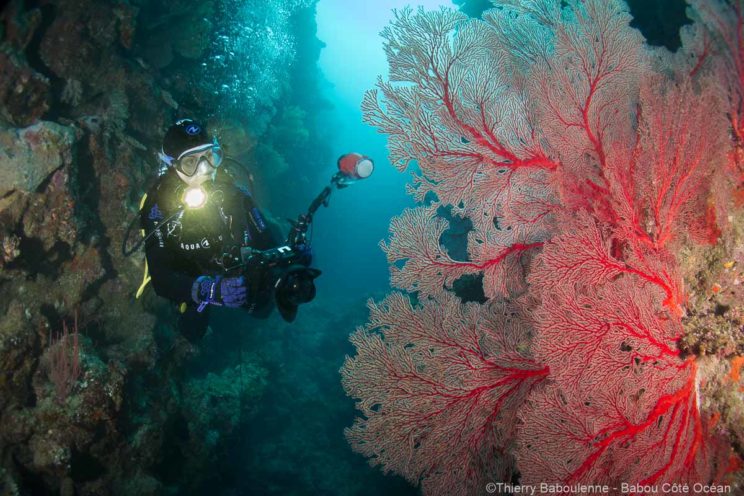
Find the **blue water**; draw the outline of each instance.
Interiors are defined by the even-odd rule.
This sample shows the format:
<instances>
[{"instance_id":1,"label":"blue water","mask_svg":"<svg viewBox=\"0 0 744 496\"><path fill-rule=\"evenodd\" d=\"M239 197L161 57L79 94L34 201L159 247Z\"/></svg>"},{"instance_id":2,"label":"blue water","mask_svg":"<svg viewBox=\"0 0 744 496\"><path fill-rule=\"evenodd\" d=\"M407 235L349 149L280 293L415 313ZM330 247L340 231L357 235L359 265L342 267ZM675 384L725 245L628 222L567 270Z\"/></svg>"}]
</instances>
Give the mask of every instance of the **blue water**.
<instances>
[{"instance_id":1,"label":"blue water","mask_svg":"<svg viewBox=\"0 0 744 496\"><path fill-rule=\"evenodd\" d=\"M374 2L351 2L339 0L321 0L317 7L318 36L326 45L321 54L319 66L329 83L327 91L334 107L328 119L335 124L331 144L336 156L352 151L363 153L373 158L376 164L375 172L369 179L334 194L331 208L319 214L314 238L317 264L325 273L318 283L319 291L331 294L360 294L388 289L388 267L384 254L378 247L379 241L387 237L389 221L406 207L413 205L413 201L405 192L405 184L410 180L410 173L401 174L388 163L385 137L362 122L361 103L365 91L374 87L378 76L387 78L388 68L379 34L393 17L392 9L400 9L410 3L403 0L385 0ZM431 9L444 5L451 6L451 1L426 0L413 3Z\"/></svg>"}]
</instances>

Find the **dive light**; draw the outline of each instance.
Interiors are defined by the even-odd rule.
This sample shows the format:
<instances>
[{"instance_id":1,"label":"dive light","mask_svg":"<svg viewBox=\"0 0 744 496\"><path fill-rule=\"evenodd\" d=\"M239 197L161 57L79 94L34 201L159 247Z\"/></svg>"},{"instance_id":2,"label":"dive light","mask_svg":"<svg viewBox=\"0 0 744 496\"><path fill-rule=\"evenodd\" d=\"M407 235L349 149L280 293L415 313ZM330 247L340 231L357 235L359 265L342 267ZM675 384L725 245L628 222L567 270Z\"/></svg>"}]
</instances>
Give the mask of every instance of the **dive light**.
<instances>
[{"instance_id":1,"label":"dive light","mask_svg":"<svg viewBox=\"0 0 744 496\"><path fill-rule=\"evenodd\" d=\"M188 208L195 209L201 208L205 204L207 199L207 195L203 188L199 187L192 187L185 190L183 197L183 202Z\"/></svg>"}]
</instances>

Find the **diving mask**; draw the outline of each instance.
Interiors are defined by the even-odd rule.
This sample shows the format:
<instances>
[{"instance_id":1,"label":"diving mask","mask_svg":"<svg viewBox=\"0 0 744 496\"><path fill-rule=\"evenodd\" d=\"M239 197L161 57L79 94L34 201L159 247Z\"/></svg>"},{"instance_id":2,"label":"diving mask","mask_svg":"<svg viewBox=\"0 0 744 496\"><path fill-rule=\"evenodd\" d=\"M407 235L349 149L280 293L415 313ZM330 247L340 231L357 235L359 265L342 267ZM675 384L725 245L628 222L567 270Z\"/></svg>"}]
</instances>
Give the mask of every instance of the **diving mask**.
<instances>
[{"instance_id":1,"label":"diving mask","mask_svg":"<svg viewBox=\"0 0 744 496\"><path fill-rule=\"evenodd\" d=\"M177 172L188 178L194 177L198 173L200 175L213 173L212 169L216 169L221 165L223 158L223 152L219 144L216 141L211 144L201 145L197 147L189 149L180 154L178 158L173 162Z\"/></svg>"}]
</instances>

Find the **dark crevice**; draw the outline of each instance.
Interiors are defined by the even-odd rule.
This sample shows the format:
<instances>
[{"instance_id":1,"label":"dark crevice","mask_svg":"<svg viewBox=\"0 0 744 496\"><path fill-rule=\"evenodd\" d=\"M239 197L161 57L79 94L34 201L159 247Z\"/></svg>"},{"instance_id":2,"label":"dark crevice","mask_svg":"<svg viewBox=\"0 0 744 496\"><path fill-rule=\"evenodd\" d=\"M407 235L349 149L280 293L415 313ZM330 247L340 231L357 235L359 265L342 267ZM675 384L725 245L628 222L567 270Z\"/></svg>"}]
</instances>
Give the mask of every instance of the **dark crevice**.
<instances>
[{"instance_id":1,"label":"dark crevice","mask_svg":"<svg viewBox=\"0 0 744 496\"><path fill-rule=\"evenodd\" d=\"M734 450L738 455L741 459L744 459L744 446L739 440L735 440L732 442L732 446Z\"/></svg>"},{"instance_id":2,"label":"dark crevice","mask_svg":"<svg viewBox=\"0 0 744 496\"><path fill-rule=\"evenodd\" d=\"M73 480L78 483L91 481L99 478L105 474L106 472L105 466L97 459L88 453L73 450L71 454L70 469L70 474Z\"/></svg>"},{"instance_id":3,"label":"dark crevice","mask_svg":"<svg viewBox=\"0 0 744 496\"><path fill-rule=\"evenodd\" d=\"M33 379L40 365L40 360L32 360L29 372L26 376L26 380L24 386L25 397L23 399L25 408L34 408L37 404L37 399L36 392L33 386ZM42 352L41 350L44 346L43 342L40 347L38 339L34 346L34 353L36 356L40 356Z\"/></svg>"},{"instance_id":4,"label":"dark crevice","mask_svg":"<svg viewBox=\"0 0 744 496\"><path fill-rule=\"evenodd\" d=\"M97 209L100 199L99 182L94 165L94 160L90 152L90 135L86 134L76 145L74 165L70 172L70 190L74 200L74 215L79 227L83 242L88 243L93 235L99 235L106 230L100 220Z\"/></svg>"},{"instance_id":5,"label":"dark crevice","mask_svg":"<svg viewBox=\"0 0 744 496\"><path fill-rule=\"evenodd\" d=\"M20 485L24 490L24 495L31 496L57 496L58 492L48 487L43 478L37 473L30 471L26 466L19 458L16 453L12 456L15 467L14 467L20 481Z\"/></svg>"},{"instance_id":6,"label":"dark crevice","mask_svg":"<svg viewBox=\"0 0 744 496\"><path fill-rule=\"evenodd\" d=\"M714 309L714 315L719 316L724 316L731 308L729 305L721 304L722 303L717 303Z\"/></svg>"},{"instance_id":7,"label":"dark crevice","mask_svg":"<svg viewBox=\"0 0 744 496\"><path fill-rule=\"evenodd\" d=\"M40 307L40 314L46 319L49 324L50 328L54 330L62 329L63 325L63 321L62 317L53 305L47 304L42 304Z\"/></svg>"},{"instance_id":8,"label":"dark crevice","mask_svg":"<svg viewBox=\"0 0 744 496\"><path fill-rule=\"evenodd\" d=\"M87 322L85 328L85 337L90 340L91 344L94 349L105 349L105 345L108 341L105 326L99 320L92 320Z\"/></svg>"},{"instance_id":9,"label":"dark crevice","mask_svg":"<svg viewBox=\"0 0 744 496\"><path fill-rule=\"evenodd\" d=\"M27 2L27 8L30 9L38 8L41 14L41 20L31 40L26 48L25 53L29 66L39 73L50 79L50 81L60 81L60 79L46 64L43 60L40 53L40 47L43 39L47 31L51 26L56 18L56 8L53 4L38 2Z\"/></svg>"},{"instance_id":10,"label":"dark crevice","mask_svg":"<svg viewBox=\"0 0 744 496\"><path fill-rule=\"evenodd\" d=\"M98 239L98 248L101 258L101 264L104 270L104 276L88 286L82 296L83 302L97 295L100 288L105 282L118 276L111 257L107 250L110 244L110 239L106 234L106 229L99 215L100 200L100 179L97 175L93 157L90 151L90 133L86 135L76 146L76 158L74 162L75 166L71 171L70 189L75 200L75 216L80 226L81 240L89 245L94 237Z\"/></svg>"},{"instance_id":11,"label":"dark crevice","mask_svg":"<svg viewBox=\"0 0 744 496\"><path fill-rule=\"evenodd\" d=\"M6 266L10 270L21 270L27 272L32 278L39 274L56 280L60 274L60 266L65 262L72 259L70 245L62 241L58 241L48 250L44 250L43 242L37 238L20 237L19 248L21 255Z\"/></svg>"},{"instance_id":12,"label":"dark crevice","mask_svg":"<svg viewBox=\"0 0 744 496\"><path fill-rule=\"evenodd\" d=\"M61 116L60 112L61 106L60 104L61 96L65 83L64 79L57 76L52 69L48 67L41 57L41 43L48 30L56 19L57 15L56 6L48 3L36 2L27 2L27 8L31 9L33 8L38 9L41 14L41 20L34 34L25 51L26 58L30 67L47 78L50 83L50 99L48 109L41 118L52 121L58 121Z\"/></svg>"},{"instance_id":13,"label":"dark crevice","mask_svg":"<svg viewBox=\"0 0 744 496\"><path fill-rule=\"evenodd\" d=\"M9 197L17 193L17 190L13 189L7 191L4 195L0 196L0 199L4 199Z\"/></svg>"},{"instance_id":14,"label":"dark crevice","mask_svg":"<svg viewBox=\"0 0 744 496\"><path fill-rule=\"evenodd\" d=\"M182 444L188 441L189 434L187 420L180 414L172 416L172 419L165 428L163 433L164 441L160 461L155 467L155 471L166 484L178 484L183 478L183 469L186 464L187 458L184 452Z\"/></svg>"},{"instance_id":15,"label":"dark crevice","mask_svg":"<svg viewBox=\"0 0 744 496\"><path fill-rule=\"evenodd\" d=\"M36 188L34 191L37 193L46 193L47 188L57 172L65 167L64 164L59 167L51 171Z\"/></svg>"},{"instance_id":16,"label":"dark crevice","mask_svg":"<svg viewBox=\"0 0 744 496\"><path fill-rule=\"evenodd\" d=\"M9 275L12 277L0 277L0 315L7 315L8 310L13 299L13 295L15 291L15 286L13 283L15 280L13 276L4 271L5 275Z\"/></svg>"}]
</instances>

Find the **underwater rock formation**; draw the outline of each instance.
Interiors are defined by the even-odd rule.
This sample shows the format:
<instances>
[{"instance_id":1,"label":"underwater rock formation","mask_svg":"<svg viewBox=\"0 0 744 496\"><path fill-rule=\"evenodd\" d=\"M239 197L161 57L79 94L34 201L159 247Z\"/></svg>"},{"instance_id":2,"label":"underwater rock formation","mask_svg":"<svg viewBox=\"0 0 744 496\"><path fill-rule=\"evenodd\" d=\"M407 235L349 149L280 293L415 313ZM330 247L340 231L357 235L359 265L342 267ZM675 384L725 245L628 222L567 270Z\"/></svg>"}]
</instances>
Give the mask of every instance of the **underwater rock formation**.
<instances>
[{"instance_id":1,"label":"underwater rock formation","mask_svg":"<svg viewBox=\"0 0 744 496\"><path fill-rule=\"evenodd\" d=\"M207 463L221 463L217 456L223 452L215 449L225 445L223 438L235 432L257 408L257 404L266 386L266 370L255 364L248 363L225 369L219 374L209 373L204 377L197 377L189 379L184 386L183 415L188 425L190 453L186 463L192 466L194 472L198 474Z\"/></svg>"},{"instance_id":2,"label":"underwater rock formation","mask_svg":"<svg viewBox=\"0 0 744 496\"><path fill-rule=\"evenodd\" d=\"M26 193L31 193L56 170L71 164L73 155L73 146L77 140L76 129L51 122L43 121L23 129L9 128L0 130L0 144L3 155L0 165L0 196L4 197L15 191Z\"/></svg>"},{"instance_id":3,"label":"underwater rock formation","mask_svg":"<svg viewBox=\"0 0 744 496\"><path fill-rule=\"evenodd\" d=\"M45 77L26 65L20 58L11 54L0 53L0 97L4 102L8 102L2 109L2 118L17 126L24 126L33 123L48 110L47 100L50 89L49 80Z\"/></svg>"},{"instance_id":4,"label":"underwater rock formation","mask_svg":"<svg viewBox=\"0 0 744 496\"><path fill-rule=\"evenodd\" d=\"M1 293L4 317L0 326L0 420L0 457L5 491L74 494L127 493L122 488L132 470L146 472L153 464L132 462L144 448L128 445L121 421L128 416L126 396L132 394L135 377L158 368L154 335L156 318L152 310L131 304L132 287L141 276L141 264L122 258L117 249L132 206L130 184L143 184L149 172L145 157L132 152L132 143L140 141L124 132L129 122L127 92L141 92L137 85L156 86L152 77L134 67L120 55L125 29L112 7L88 2L54 2L28 11L23 2L13 2L3 10L3 82L15 81L12 94L5 94L2 107L2 203L0 210L3 244ZM80 316L73 349L62 349L63 356L79 367L75 374L60 368L58 349L66 342L54 342L64 323L71 325L73 314ZM156 137L165 119L164 104L147 102L153 110L145 131ZM163 424L153 411L142 417L142 424ZM168 379L165 374L150 386L165 392ZM55 381L64 381L64 391L54 386ZM148 450L162 449L152 444Z\"/></svg>"},{"instance_id":5,"label":"underwater rock formation","mask_svg":"<svg viewBox=\"0 0 744 496\"><path fill-rule=\"evenodd\" d=\"M744 327L741 317L742 175L742 12L740 2L691 0L694 23L681 30L682 48L676 53L650 47L631 25L627 5L619 0L508 0L474 20L453 11L403 10L384 32L391 77L365 96L365 120L389 136L390 161L403 172L415 160L420 170L409 190L420 204L392 220L390 241L382 244L391 266L391 284L401 290L370 306L371 318L351 339L358 352L342 367L343 384L363 415L346 432L352 447L387 472L400 474L428 494L480 494L489 482L605 484L617 495L622 483L730 483L733 493L742 489L741 411L744 399L740 372ZM466 258L454 253L448 218L470 220ZM480 276L485 302L466 297L454 285L465 276Z\"/></svg>"},{"instance_id":6,"label":"underwater rock formation","mask_svg":"<svg viewBox=\"0 0 744 496\"><path fill-rule=\"evenodd\" d=\"M215 39L193 44L205 27L193 18L204 13L192 6L210 9L213 2L185 2L173 11L174 19L147 18L153 2L109 2L94 0L59 0L39 3L14 0L3 8L0 18L0 310L0 476L0 494L124 495L198 494L220 460L231 433L250 419L266 385L265 372L257 358L236 368L237 359L208 370L188 366L200 361L198 350L174 333L176 310L147 291L139 302L133 296L143 277L143 256L123 257L120 248L143 193L158 170L156 155L165 128L177 117L187 115L206 116L225 107L206 108L208 83L191 89L181 76L209 61ZM276 85L268 99L250 107L261 117L235 108L229 111L263 124L252 128L225 117L225 128L235 136L235 147L248 148L260 138L274 114L275 100L288 88ZM290 44L276 57L268 47L250 55L255 70L272 79L289 73L293 55ZM288 38L292 12L276 7L276 43ZM162 32L169 44L158 47L141 43L153 32ZM68 339L59 337L65 325L73 332ZM175 28L166 32L156 26L159 22ZM163 53L143 58L157 47ZM222 28L234 29L222 19ZM297 8L314 2L297 2Z\"/></svg>"}]
</instances>

